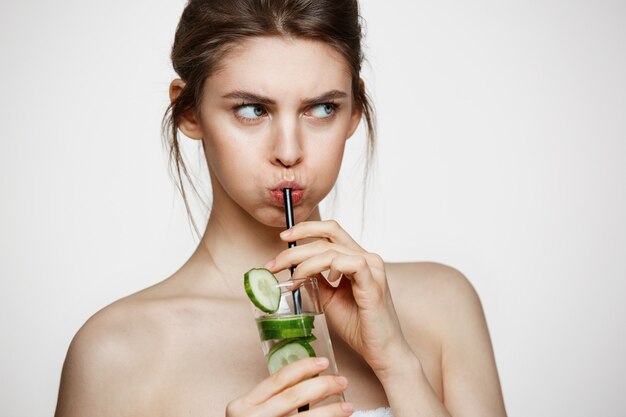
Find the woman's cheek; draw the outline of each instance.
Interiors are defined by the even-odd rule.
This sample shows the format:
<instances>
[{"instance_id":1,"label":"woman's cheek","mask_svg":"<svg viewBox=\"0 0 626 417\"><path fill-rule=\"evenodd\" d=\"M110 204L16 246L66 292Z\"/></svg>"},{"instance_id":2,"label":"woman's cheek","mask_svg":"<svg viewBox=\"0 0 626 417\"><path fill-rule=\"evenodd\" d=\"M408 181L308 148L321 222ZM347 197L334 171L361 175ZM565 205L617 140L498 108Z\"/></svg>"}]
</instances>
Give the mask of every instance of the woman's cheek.
<instances>
[{"instance_id":1,"label":"woman's cheek","mask_svg":"<svg viewBox=\"0 0 626 417\"><path fill-rule=\"evenodd\" d=\"M320 194L319 199L324 198L332 189L337 179L340 169L343 153L342 149L333 149L329 152L325 152L323 156L319 159L315 165L317 166L316 180L315 181L318 185L318 191Z\"/></svg>"}]
</instances>

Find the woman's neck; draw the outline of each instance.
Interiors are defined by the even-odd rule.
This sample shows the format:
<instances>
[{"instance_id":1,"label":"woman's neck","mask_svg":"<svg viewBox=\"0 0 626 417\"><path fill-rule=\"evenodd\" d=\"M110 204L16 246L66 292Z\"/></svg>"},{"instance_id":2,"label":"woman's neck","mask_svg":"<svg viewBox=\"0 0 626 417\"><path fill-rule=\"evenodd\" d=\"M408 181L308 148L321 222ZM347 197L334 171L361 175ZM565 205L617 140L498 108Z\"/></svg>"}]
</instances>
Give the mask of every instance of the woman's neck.
<instances>
[{"instance_id":1,"label":"woman's neck","mask_svg":"<svg viewBox=\"0 0 626 417\"><path fill-rule=\"evenodd\" d=\"M244 273L253 267L261 267L268 261L274 258L278 253L287 248L287 244L279 238L279 234L284 228L271 227L260 223L229 198L221 198L214 194L213 207L203 236L195 252L187 263L192 269L194 274L204 277L198 280L210 285L210 291L224 294L220 288L229 293L238 294L239 285L242 281ZM319 209L315 208L308 220L320 220ZM287 279L288 271L278 276ZM228 283L225 286L219 284Z\"/></svg>"}]
</instances>

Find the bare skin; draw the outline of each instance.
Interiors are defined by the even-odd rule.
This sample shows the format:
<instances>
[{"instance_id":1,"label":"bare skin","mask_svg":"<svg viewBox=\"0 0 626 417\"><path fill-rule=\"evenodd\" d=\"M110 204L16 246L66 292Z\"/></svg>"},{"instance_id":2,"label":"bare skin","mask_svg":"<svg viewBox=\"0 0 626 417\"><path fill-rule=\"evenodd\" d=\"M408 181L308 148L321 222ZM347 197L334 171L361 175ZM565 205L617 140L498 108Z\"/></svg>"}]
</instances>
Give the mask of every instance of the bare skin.
<instances>
[{"instance_id":1,"label":"bare skin","mask_svg":"<svg viewBox=\"0 0 626 417\"><path fill-rule=\"evenodd\" d=\"M93 406L105 399L118 399L119 403L114 405L107 401L106 407L120 415L181 415L204 416L209 411L223 413L228 402L244 392L251 390L256 382L265 378L267 373L249 303L241 288L240 295L203 293L200 285L184 285L189 281L194 281L191 262L169 280L120 301L94 316L74 340L65 369L61 396L68 399L69 404L59 404L58 415L98 415ZM446 308L451 309L449 297L469 298L468 315L461 321L468 327L479 327L482 334L475 335L478 346L490 343L477 300L460 274L440 264L389 264L387 268L392 294L401 322L406 328L404 333L420 360L427 378L441 402L443 398L442 344L432 312L438 311L442 315L438 319L445 323ZM368 409L389 405L382 386L365 362L333 333L334 352L342 374L350 381L345 396L358 409ZM472 387L476 389L490 388L482 394L498 405L500 397L492 354L488 351L467 355L479 370L474 379L485 379L491 384ZM63 405L73 408L73 413L65 414ZM461 410L456 415L480 415ZM72 398L81 399L79 404L73 403Z\"/></svg>"},{"instance_id":2,"label":"bare skin","mask_svg":"<svg viewBox=\"0 0 626 417\"><path fill-rule=\"evenodd\" d=\"M350 79L340 56L320 42L277 38L249 40L229 56L223 70L208 78L201 118L190 114L179 127L189 138L204 140L213 188L213 209L199 248L178 272L161 283L118 301L97 313L82 327L71 344L62 377L56 416L167 416L248 415L281 416L310 401L343 391L349 403L311 409L302 416L350 416L351 410L392 406L395 416L505 416L505 412L489 336L478 297L466 279L454 269L431 263L386 264L379 257L364 250L335 222L320 222L318 204L335 182L345 143L359 124L360 114L352 105L351 98L335 94L338 104L331 116L324 102L312 104L304 98L318 97L330 91L350 93ZM264 264L284 280L291 264L298 265L295 277L324 273L340 287L322 285L321 292L341 377L308 378L327 366L312 359L297 362L268 377L249 302L241 285L244 271ZM282 235L283 209L268 197L268 187L280 180L297 181L306 191L295 209L297 224L290 236ZM272 98L263 111L233 103L230 91L252 91L257 95ZM174 81L169 94L175 98L185 83ZM299 247L285 250L287 241L298 240ZM293 59L276 67L285 55Z\"/></svg>"}]
</instances>

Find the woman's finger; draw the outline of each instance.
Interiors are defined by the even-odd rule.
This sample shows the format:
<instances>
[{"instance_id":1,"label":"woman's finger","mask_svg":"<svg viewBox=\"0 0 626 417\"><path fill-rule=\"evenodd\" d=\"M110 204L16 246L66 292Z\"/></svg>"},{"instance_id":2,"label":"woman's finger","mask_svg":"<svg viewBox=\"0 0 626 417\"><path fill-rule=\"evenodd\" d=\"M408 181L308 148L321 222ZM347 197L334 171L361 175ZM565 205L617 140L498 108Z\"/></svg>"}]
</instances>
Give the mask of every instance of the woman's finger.
<instances>
[{"instance_id":1,"label":"woman's finger","mask_svg":"<svg viewBox=\"0 0 626 417\"><path fill-rule=\"evenodd\" d=\"M285 390L268 400L265 404L267 411L271 410L271 415L283 415L307 404L318 402L331 396L340 394L347 388L347 380L344 376L326 375L309 379L291 387Z\"/></svg>"},{"instance_id":2,"label":"woman's finger","mask_svg":"<svg viewBox=\"0 0 626 417\"><path fill-rule=\"evenodd\" d=\"M324 240L316 240L316 241L284 250L280 253L272 260L265 264L265 267L274 273L289 268L294 265L299 265L308 259L319 255L330 250L345 254L357 254L358 252L343 246ZM301 277L307 275L300 275Z\"/></svg>"},{"instance_id":3,"label":"woman's finger","mask_svg":"<svg viewBox=\"0 0 626 417\"><path fill-rule=\"evenodd\" d=\"M370 254L366 253L362 254L347 254L331 249L318 255L308 258L298 265L294 271L294 278L300 278L310 276L316 276L324 271L329 271L326 280L332 283L344 276L352 282L352 291L355 296L362 300L369 300L374 304L381 300L376 296L382 296L381 288L385 285L384 278L384 271L380 270L377 265L371 266L368 262L377 263L378 255Z\"/></svg>"},{"instance_id":4,"label":"woman's finger","mask_svg":"<svg viewBox=\"0 0 626 417\"><path fill-rule=\"evenodd\" d=\"M309 221L298 223L291 228L282 232L280 235L281 239L290 242L307 238L324 238L331 242L342 245L354 250L362 251L364 249L334 220L328 220L324 221Z\"/></svg>"},{"instance_id":5,"label":"woman's finger","mask_svg":"<svg viewBox=\"0 0 626 417\"><path fill-rule=\"evenodd\" d=\"M277 372L271 375L260 383L251 391L245 396L245 400L252 404L260 404L267 401L274 396L303 380L314 376L326 369L329 365L328 359L319 357L321 358L308 358L297 361L282 368Z\"/></svg>"},{"instance_id":6,"label":"woman's finger","mask_svg":"<svg viewBox=\"0 0 626 417\"><path fill-rule=\"evenodd\" d=\"M333 257L329 267L329 281L338 279L342 275L349 279L352 283L353 292L355 297L362 296L370 298L380 293L380 288L373 275L369 265L364 255L346 255L340 254Z\"/></svg>"},{"instance_id":7,"label":"woman's finger","mask_svg":"<svg viewBox=\"0 0 626 417\"><path fill-rule=\"evenodd\" d=\"M295 270L294 277L303 277L315 275L327 270L329 271L327 281L332 282L338 280L341 276L345 276L352 281L353 290L359 292L363 295L369 293L372 295L379 293L379 284L372 273L372 271L365 254L352 255L339 252L332 249L303 261Z\"/></svg>"},{"instance_id":8,"label":"woman's finger","mask_svg":"<svg viewBox=\"0 0 626 417\"><path fill-rule=\"evenodd\" d=\"M298 417L333 417L350 416L353 412L354 408L352 404L348 402L338 402L320 407L316 407L306 412L298 414Z\"/></svg>"},{"instance_id":9,"label":"woman's finger","mask_svg":"<svg viewBox=\"0 0 626 417\"><path fill-rule=\"evenodd\" d=\"M319 254L307 258L300 263L298 265L295 269L293 275L294 278L302 278L319 274L324 271L329 271L329 276L325 279L329 282L334 282L340 277L341 272L331 269L332 261L338 256L347 254L340 252L333 248L331 248Z\"/></svg>"}]
</instances>

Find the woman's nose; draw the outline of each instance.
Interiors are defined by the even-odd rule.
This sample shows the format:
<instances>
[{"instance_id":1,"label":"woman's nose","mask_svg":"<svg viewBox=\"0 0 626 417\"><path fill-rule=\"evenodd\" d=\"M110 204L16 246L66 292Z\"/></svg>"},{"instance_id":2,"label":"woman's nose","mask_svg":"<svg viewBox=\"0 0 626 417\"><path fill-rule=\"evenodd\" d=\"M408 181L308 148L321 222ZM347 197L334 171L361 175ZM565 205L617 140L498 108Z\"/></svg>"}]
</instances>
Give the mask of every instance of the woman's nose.
<instances>
[{"instance_id":1,"label":"woman's nose","mask_svg":"<svg viewBox=\"0 0 626 417\"><path fill-rule=\"evenodd\" d=\"M297 120L290 120L279 120L275 127L272 143L273 147L272 152L272 163L276 165L287 167L291 167L299 163L303 157L303 150L301 144L301 139Z\"/></svg>"}]
</instances>

